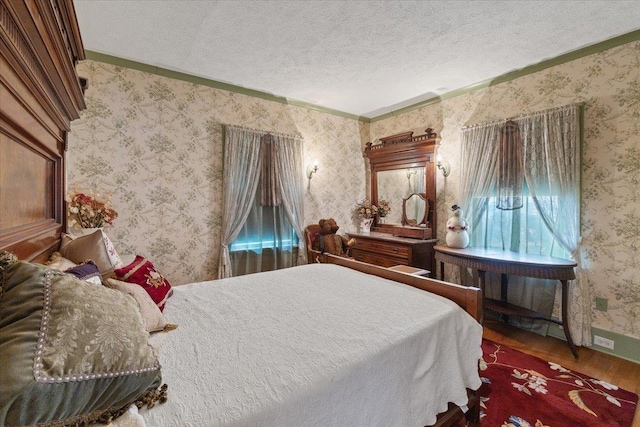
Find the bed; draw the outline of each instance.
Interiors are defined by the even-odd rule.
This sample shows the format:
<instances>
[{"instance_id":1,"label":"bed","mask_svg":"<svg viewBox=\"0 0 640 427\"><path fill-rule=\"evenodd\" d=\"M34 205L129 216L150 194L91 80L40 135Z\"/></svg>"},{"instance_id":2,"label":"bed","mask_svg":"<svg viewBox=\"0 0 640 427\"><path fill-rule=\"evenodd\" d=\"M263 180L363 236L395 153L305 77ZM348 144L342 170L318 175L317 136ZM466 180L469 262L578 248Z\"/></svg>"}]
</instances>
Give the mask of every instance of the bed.
<instances>
[{"instance_id":1,"label":"bed","mask_svg":"<svg viewBox=\"0 0 640 427\"><path fill-rule=\"evenodd\" d=\"M477 362L481 355L481 300L479 290L402 273L339 257L317 254L320 262L275 272L174 287L174 295L168 300L165 312L167 320L178 325L178 329L150 337L161 342L152 353L147 343L140 344L150 362L120 376L145 377L145 394L117 395L113 386L106 387L93 401L109 395L123 410L132 402L157 403L150 409L145 406L139 412L148 425L237 426L451 425L462 416L475 423L479 418ZM47 307L52 282L73 291L70 278L41 266L60 246L66 227L64 154L69 123L84 109L83 82L75 73L75 62L84 55L71 0L46 0L31 2L0 1L2 41L0 60L2 68L0 118L0 252L9 251L24 261L27 282L37 275L43 279L44 291L31 293ZM41 381L59 388L54 399L36 398L21 404L24 413L36 408L43 411L56 404L63 407L79 395L66 395L65 385L83 380L62 376ZM38 376L42 369L38 356L22 363ZM6 290L0 294L0 309L8 299L21 296ZM113 380L99 375L93 379L99 386ZM161 384L168 384L160 399L156 392ZM5 392L9 380L1 378L0 387ZM123 311L133 303L122 300ZM0 317L0 330L8 319ZM45 333L33 338L46 341ZM0 358L6 357L6 341Z\"/></svg>"},{"instance_id":2,"label":"bed","mask_svg":"<svg viewBox=\"0 0 640 427\"><path fill-rule=\"evenodd\" d=\"M450 300L422 290L335 264L310 264L276 271L176 287L165 311L167 320L180 326L167 336L160 354L164 380L170 387L170 400L164 404L142 413L148 425L233 426L371 426L420 426L435 424L437 413L446 412L449 401L461 407L468 405L467 389L477 389L480 385L477 362L481 356L481 325Z\"/></svg>"}]
</instances>

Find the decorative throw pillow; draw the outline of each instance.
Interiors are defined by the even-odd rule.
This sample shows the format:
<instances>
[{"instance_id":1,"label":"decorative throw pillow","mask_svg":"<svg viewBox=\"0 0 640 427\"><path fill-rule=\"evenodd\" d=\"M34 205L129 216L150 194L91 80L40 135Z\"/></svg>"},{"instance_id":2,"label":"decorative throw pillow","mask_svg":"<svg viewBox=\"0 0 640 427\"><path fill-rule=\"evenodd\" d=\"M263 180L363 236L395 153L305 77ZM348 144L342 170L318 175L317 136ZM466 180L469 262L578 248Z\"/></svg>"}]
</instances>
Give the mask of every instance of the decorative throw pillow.
<instances>
[{"instance_id":1,"label":"decorative throw pillow","mask_svg":"<svg viewBox=\"0 0 640 427\"><path fill-rule=\"evenodd\" d=\"M114 268L120 268L125 265L116 250L114 245L109 237L103 228L84 228L77 230L73 230L72 234L76 237L86 236L92 234L97 230L101 231L107 253Z\"/></svg>"},{"instance_id":2,"label":"decorative throw pillow","mask_svg":"<svg viewBox=\"0 0 640 427\"><path fill-rule=\"evenodd\" d=\"M123 413L132 403L152 405L166 400L166 385L158 388L161 383L160 365L154 351L148 342L149 336L143 325L142 318L134 300L118 291L90 284L71 276L37 264L18 262L2 268L4 274L0 304L0 425L16 426L33 425L84 425L94 421L104 422Z\"/></svg>"},{"instance_id":3,"label":"decorative throw pillow","mask_svg":"<svg viewBox=\"0 0 640 427\"><path fill-rule=\"evenodd\" d=\"M99 272L98 268L93 261L90 260L85 263L79 265L66 270L64 272L80 279L81 280L94 284L100 285L102 284L100 272Z\"/></svg>"},{"instance_id":4,"label":"decorative throw pillow","mask_svg":"<svg viewBox=\"0 0 640 427\"><path fill-rule=\"evenodd\" d=\"M105 284L106 286L132 296L138 303L142 317L144 321L147 331L151 332L174 329L173 325L167 323L162 313L150 296L142 287L136 284L125 282L111 278L106 280Z\"/></svg>"},{"instance_id":5,"label":"decorative throw pillow","mask_svg":"<svg viewBox=\"0 0 640 427\"><path fill-rule=\"evenodd\" d=\"M54 252L50 257L46 264L50 268L61 271L64 271L79 265L64 257L58 252Z\"/></svg>"},{"instance_id":6,"label":"decorative throw pillow","mask_svg":"<svg viewBox=\"0 0 640 427\"><path fill-rule=\"evenodd\" d=\"M110 240L105 240L106 234L100 229L95 229L92 233L80 236L64 235L62 241L60 249L61 255L78 264L90 259L96 264L103 278L113 277L114 269L119 267L119 257L115 258L110 252L112 250L116 257L115 249L109 249Z\"/></svg>"},{"instance_id":7,"label":"decorative throw pillow","mask_svg":"<svg viewBox=\"0 0 640 427\"><path fill-rule=\"evenodd\" d=\"M152 263L140 255L136 255L135 260L130 264L122 268L114 270L118 280L139 285L147 292L162 312L167 299L173 294L170 283L157 271Z\"/></svg>"}]
</instances>

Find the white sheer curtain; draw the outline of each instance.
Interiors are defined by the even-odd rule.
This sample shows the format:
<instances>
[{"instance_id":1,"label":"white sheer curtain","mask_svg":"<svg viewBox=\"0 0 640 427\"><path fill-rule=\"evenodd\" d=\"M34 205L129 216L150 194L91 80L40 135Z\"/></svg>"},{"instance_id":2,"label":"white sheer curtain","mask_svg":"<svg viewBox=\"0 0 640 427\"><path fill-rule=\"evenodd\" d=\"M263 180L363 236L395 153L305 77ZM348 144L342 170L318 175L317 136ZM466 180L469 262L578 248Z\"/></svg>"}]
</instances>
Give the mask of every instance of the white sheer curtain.
<instances>
[{"instance_id":1,"label":"white sheer curtain","mask_svg":"<svg viewBox=\"0 0 640 427\"><path fill-rule=\"evenodd\" d=\"M555 238L577 264L576 277L570 284L569 324L574 342L579 345L591 345L591 294L586 280L582 280L582 263L580 257L580 179L580 105L571 105L566 107L548 110L517 120L524 148L525 164L525 178L538 212Z\"/></svg>"},{"instance_id":2,"label":"white sheer curtain","mask_svg":"<svg viewBox=\"0 0 640 427\"><path fill-rule=\"evenodd\" d=\"M476 229L486 209L487 199L491 197L497 181L498 151L499 147L496 143L502 122L480 125L463 129L462 133L461 178L460 186L461 192L459 203L462 207L472 231Z\"/></svg>"},{"instance_id":3,"label":"white sheer curtain","mask_svg":"<svg viewBox=\"0 0 640 427\"><path fill-rule=\"evenodd\" d=\"M302 177L304 176L303 163L302 141L300 138L284 135L276 134L272 136L277 147L275 159L276 172L280 182L282 202L286 211L288 218L296 233L299 241L298 258L298 264L304 264L306 261L306 242L303 236L304 230L304 187Z\"/></svg>"},{"instance_id":4,"label":"white sheer curtain","mask_svg":"<svg viewBox=\"0 0 640 427\"><path fill-rule=\"evenodd\" d=\"M275 175L278 182L285 211L298 236L300 246L299 251L302 255L302 262L306 253L302 236L303 206L302 139L298 137L271 133L236 126L226 125L225 130L225 141L223 183L223 196L221 248L218 277L223 278L233 276L229 245L237 238L253 208L262 169L263 155L261 142L263 137L269 133L275 146Z\"/></svg>"},{"instance_id":5,"label":"white sheer curtain","mask_svg":"<svg viewBox=\"0 0 640 427\"><path fill-rule=\"evenodd\" d=\"M219 266L218 278L232 277L230 254L228 246L236 239L250 212L255 198L261 168L260 141L263 133L244 128L232 126L225 126L225 137L223 175L223 206L222 210L221 251Z\"/></svg>"},{"instance_id":6,"label":"white sheer curtain","mask_svg":"<svg viewBox=\"0 0 640 427\"><path fill-rule=\"evenodd\" d=\"M579 106L572 105L540 112L511 120L518 124L524 159L525 196L523 209L504 211L496 210L494 206L498 176L498 153L500 132L507 121L494 122L462 129L462 169L460 202L471 225L471 242L473 246L498 247L508 250L517 250L556 256L571 256L578 264L576 275L570 286L569 323L574 341L579 345L591 345L591 311L590 292L582 276L582 266L579 258L580 228L580 135ZM556 284L550 282L546 284L522 278L518 278L522 285L509 287L509 301L541 312L550 311Z\"/></svg>"}]
</instances>

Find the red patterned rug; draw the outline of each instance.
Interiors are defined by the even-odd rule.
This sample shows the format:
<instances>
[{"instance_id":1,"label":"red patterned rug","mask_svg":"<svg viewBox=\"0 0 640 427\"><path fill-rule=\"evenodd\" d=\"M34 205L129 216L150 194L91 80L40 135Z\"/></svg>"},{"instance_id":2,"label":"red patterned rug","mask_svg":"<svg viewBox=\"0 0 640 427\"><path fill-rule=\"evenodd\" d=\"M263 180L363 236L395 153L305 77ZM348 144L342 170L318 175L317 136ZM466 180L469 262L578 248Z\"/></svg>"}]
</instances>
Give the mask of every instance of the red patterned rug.
<instances>
[{"instance_id":1,"label":"red patterned rug","mask_svg":"<svg viewBox=\"0 0 640 427\"><path fill-rule=\"evenodd\" d=\"M480 372L483 382L480 390L481 402L481 425L489 427L521 427L530 426L537 427L592 426L596 427L611 426L631 426L638 400L637 394L620 389L616 386L529 355L500 344L487 340L483 340L483 359L480 364Z\"/></svg>"}]
</instances>

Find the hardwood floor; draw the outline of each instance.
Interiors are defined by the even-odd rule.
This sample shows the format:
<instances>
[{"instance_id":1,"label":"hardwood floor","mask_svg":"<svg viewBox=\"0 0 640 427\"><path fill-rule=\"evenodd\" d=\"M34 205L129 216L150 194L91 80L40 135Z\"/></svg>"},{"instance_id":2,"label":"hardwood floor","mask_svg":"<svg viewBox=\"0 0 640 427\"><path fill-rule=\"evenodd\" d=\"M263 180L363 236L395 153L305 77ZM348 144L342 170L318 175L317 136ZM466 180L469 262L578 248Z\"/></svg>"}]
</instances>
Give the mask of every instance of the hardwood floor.
<instances>
[{"instance_id":1,"label":"hardwood floor","mask_svg":"<svg viewBox=\"0 0 640 427\"><path fill-rule=\"evenodd\" d=\"M601 380L609 382L634 393L640 394L640 364L628 361L584 347L578 347L579 356L578 361L574 358L566 342L552 337L545 337L507 325L501 322L485 320L483 336L488 339L508 346L518 350L561 365L566 368L580 372ZM632 427L640 427L640 411L637 407Z\"/></svg>"}]
</instances>

